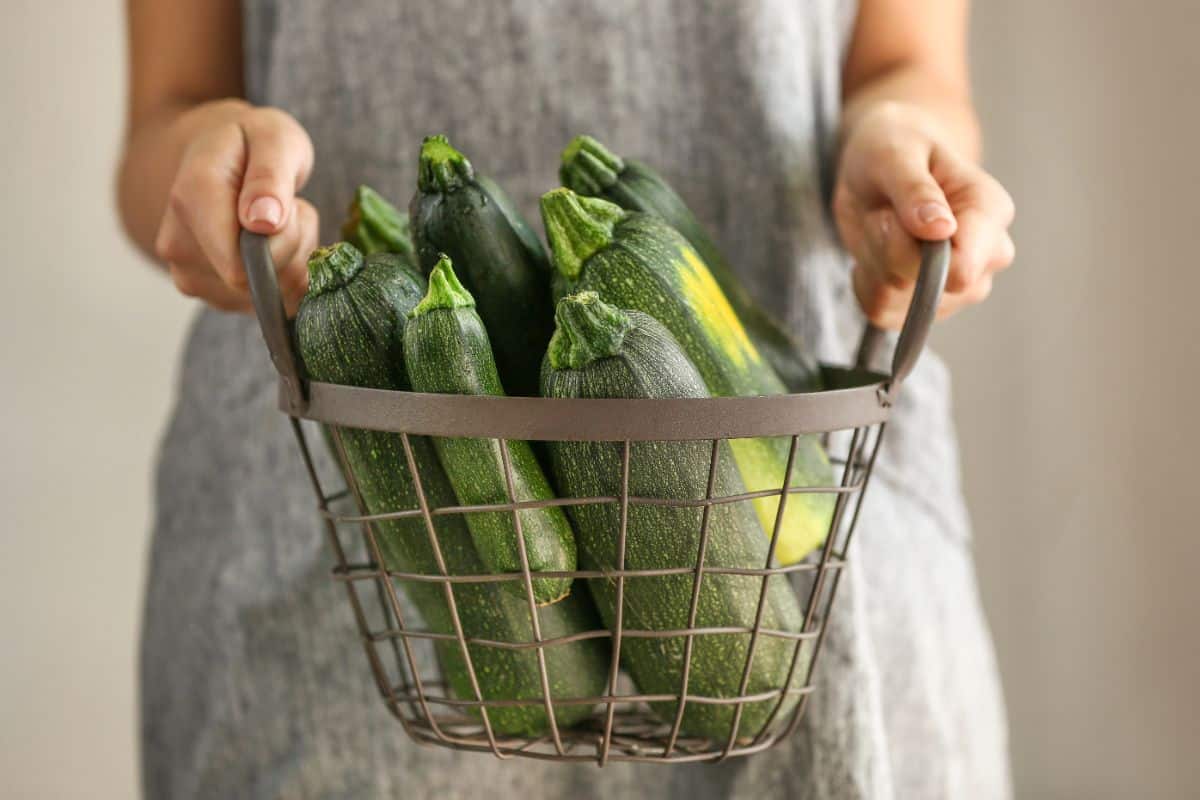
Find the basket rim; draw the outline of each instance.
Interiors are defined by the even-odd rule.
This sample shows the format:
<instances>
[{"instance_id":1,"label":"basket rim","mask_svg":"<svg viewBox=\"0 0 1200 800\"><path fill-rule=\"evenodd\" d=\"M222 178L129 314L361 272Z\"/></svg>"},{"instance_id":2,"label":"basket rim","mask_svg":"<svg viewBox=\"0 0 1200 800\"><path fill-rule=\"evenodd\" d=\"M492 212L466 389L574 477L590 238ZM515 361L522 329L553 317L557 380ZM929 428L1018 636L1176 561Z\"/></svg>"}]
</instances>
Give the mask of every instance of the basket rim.
<instances>
[{"instance_id":1,"label":"basket rim","mask_svg":"<svg viewBox=\"0 0 1200 800\"><path fill-rule=\"evenodd\" d=\"M597 399L450 395L353 387L319 382L307 382L307 399L302 411L293 406L287 384L281 380L279 388L279 409L294 417L337 426L427 436L517 439L540 441L689 441L816 434L867 426L887 421L890 408L887 377L863 370L823 366L830 390L770 396L662 399Z\"/></svg>"}]
</instances>

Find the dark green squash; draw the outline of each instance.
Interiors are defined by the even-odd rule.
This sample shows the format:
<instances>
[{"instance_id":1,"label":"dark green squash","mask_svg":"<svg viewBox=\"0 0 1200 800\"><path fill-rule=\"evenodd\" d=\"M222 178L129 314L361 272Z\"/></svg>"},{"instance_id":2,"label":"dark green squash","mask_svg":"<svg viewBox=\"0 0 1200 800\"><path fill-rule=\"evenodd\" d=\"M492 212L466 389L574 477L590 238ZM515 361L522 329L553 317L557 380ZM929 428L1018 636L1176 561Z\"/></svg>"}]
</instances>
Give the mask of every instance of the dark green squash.
<instances>
[{"instance_id":1,"label":"dark green squash","mask_svg":"<svg viewBox=\"0 0 1200 800\"><path fill-rule=\"evenodd\" d=\"M651 316L635 311L622 311L601 301L594 292L586 292L561 300L557 310L558 325L543 365L542 390L546 397L615 398L708 398L704 381L670 333ZM630 503L627 514L625 569L636 570L691 566L697 562L704 509ZM638 498L700 500L706 497L712 443L706 442L632 442L628 491ZM619 496L623 456L620 442L551 442L552 471L561 490L575 497ZM623 626L625 630L675 630L688 628L693 575L675 575L625 578ZM745 501L711 506L704 563L708 567L764 568L768 547L751 506ZM694 636L688 694L721 698L738 696L751 635L713 632ZM622 640L621 657L642 693L680 693L686 637L649 638L628 636ZM703 575L695 627L753 627L762 577L726 574ZM583 564L586 569L610 571L618 567L619 506L610 503L570 507ZM746 694L782 689L787 680L795 642L778 636L759 635ZM803 627L800 606L785 577L775 576L769 579L762 621L763 629L796 633ZM689 702L683 714L681 729L687 735L728 738L734 716L733 705ZM713 496L732 496L745 491L728 447L722 443ZM737 736L751 736L762 730L779 696L745 705ZM606 625L616 625L616 580L602 577L588 583ZM674 720L679 704L663 701L652 706L667 723ZM783 713L796 704L794 694L784 702Z\"/></svg>"},{"instance_id":2,"label":"dark green squash","mask_svg":"<svg viewBox=\"0 0 1200 800\"><path fill-rule=\"evenodd\" d=\"M348 243L317 250L309 262L310 287L296 318L297 345L308 376L313 380L355 386L399 390L409 389L404 367L404 333L408 315L425 293L425 281L394 255L379 254L366 259ZM548 730L536 653L471 643L469 651L484 699L531 700L529 705L489 709L489 718L497 732L515 735L540 735ZM342 432L348 461L368 512L379 513L419 507L399 434L346 428ZM466 583L452 589L465 636L514 643L534 641L528 602L494 583ZM545 648L546 664L553 698L591 697L605 691L609 657L606 641L586 640ZM407 518L375 522L385 564L390 570L431 575L440 574L423 519ZM461 516L434 516L439 545L449 574L486 574ZM600 623L583 592L537 611L542 638L556 638L595 629ZM422 484L431 507L454 506L456 498L431 444L425 437L409 437ZM405 582L403 588L432 632L454 633L443 586L428 582ZM436 648L442 670L455 696L467 699L475 698L459 643L439 639ZM587 705L556 706L557 724L568 727L589 715Z\"/></svg>"},{"instance_id":3,"label":"dark green squash","mask_svg":"<svg viewBox=\"0 0 1200 800\"><path fill-rule=\"evenodd\" d=\"M511 395L537 395L538 359L530 355L543 353L553 327L548 261L539 241L514 204L495 182L476 175L469 161L442 136L427 137L421 149L417 191L410 206L411 230L420 265L427 275L444 253L451 259L463 283L476 299L478 313L489 330L499 374Z\"/></svg>"},{"instance_id":4,"label":"dark green squash","mask_svg":"<svg viewBox=\"0 0 1200 800\"><path fill-rule=\"evenodd\" d=\"M556 270L556 292L560 294L592 289L612 304L652 315L671 332L715 396L754 396L784 393L783 383L759 353L703 261L683 236L658 216L625 210L600 198L581 197L563 187L542 197L542 212ZM784 564L797 562L824 540L832 515L835 497L828 493L793 493L786 506L775 556ZM732 439L733 453L748 491L779 490L785 483L790 438ZM827 456L814 436L800 439L789 486L831 486L832 474ZM757 498L755 505L763 530L773 531L779 503L778 495Z\"/></svg>"},{"instance_id":5,"label":"dark green squash","mask_svg":"<svg viewBox=\"0 0 1200 800\"><path fill-rule=\"evenodd\" d=\"M630 211L638 211L658 215L683 235L695 249L728 299L754 345L775 370L789 389L796 391L812 391L820 389L820 369L813 355L754 299L705 229L680 196L660 174L644 163L614 154L594 138L582 134L576 137L563 152L560 174L563 185L580 194L604 198Z\"/></svg>"},{"instance_id":6,"label":"dark green squash","mask_svg":"<svg viewBox=\"0 0 1200 800\"><path fill-rule=\"evenodd\" d=\"M405 336L405 363L413 390L421 392L503 396L504 392L494 362L487 331L475 309L475 301L457 279L450 260L444 257L430 273L428 293L411 313ZM510 502L500 441L496 439L435 437L434 446L461 505L478 505ZM518 511L530 571L573 571L576 567L576 544L565 514L559 506ZM492 573L519 573L522 568L516 525L511 512L471 512L466 519L477 553ZM510 439L507 444L512 472L514 499L519 502L553 499L554 494L528 442ZM537 578L532 580L535 599L540 604L556 603L570 592L570 578ZM502 584L525 597L525 587L521 580Z\"/></svg>"}]
</instances>

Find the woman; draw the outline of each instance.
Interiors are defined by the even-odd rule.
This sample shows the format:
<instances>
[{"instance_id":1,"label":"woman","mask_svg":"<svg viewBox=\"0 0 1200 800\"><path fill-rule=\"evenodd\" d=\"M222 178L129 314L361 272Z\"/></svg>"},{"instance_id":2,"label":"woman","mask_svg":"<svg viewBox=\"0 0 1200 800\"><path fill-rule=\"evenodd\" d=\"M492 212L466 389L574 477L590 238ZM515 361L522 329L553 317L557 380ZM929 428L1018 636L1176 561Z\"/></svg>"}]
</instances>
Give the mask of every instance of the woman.
<instances>
[{"instance_id":1,"label":"woman","mask_svg":"<svg viewBox=\"0 0 1200 800\"><path fill-rule=\"evenodd\" d=\"M753 2L546 0L399 2L130 0L131 115L120 181L121 213L132 239L166 266L178 290L206 302L187 347L178 404L163 447L142 654L143 778L150 797L458 796L666 794L697 797L988 798L1009 795L1003 712L991 648L976 596L942 366L928 355L903 392L835 612L804 728L769 753L719 766L667 769L516 764L413 745L382 707L368 676L343 597L327 576L328 558L286 422L275 410L273 373L251 316L248 297L237 249L239 225L269 235L291 308L306 289L306 254L331 238L354 185L363 181L404 202L414 184L416 145L426 133L444 132L536 216L536 198L556 182L554 153L576 133L590 132L663 168L714 232L755 292L827 360L847 361L865 315L883 327L898 328L910 297L920 239L953 238L953 261L942 316L986 298L994 274L1012 261L1011 200L975 162L980 149L965 68L965 0L757 0Z\"/></svg>"}]
</instances>

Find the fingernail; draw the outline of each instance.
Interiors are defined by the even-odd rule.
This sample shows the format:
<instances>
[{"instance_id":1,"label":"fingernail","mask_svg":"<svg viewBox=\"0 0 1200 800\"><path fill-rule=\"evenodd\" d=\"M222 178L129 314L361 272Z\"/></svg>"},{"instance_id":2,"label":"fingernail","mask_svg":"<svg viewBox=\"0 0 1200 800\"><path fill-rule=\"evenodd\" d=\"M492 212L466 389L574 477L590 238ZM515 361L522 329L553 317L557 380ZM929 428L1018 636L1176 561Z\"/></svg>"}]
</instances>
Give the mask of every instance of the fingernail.
<instances>
[{"instance_id":1,"label":"fingernail","mask_svg":"<svg viewBox=\"0 0 1200 800\"><path fill-rule=\"evenodd\" d=\"M921 222L926 224L930 224L939 220L952 221L952 217L948 208L939 203L931 202L920 206L917 210L917 215Z\"/></svg>"},{"instance_id":2,"label":"fingernail","mask_svg":"<svg viewBox=\"0 0 1200 800\"><path fill-rule=\"evenodd\" d=\"M273 225L277 225L282 221L283 209L279 201L272 197L264 196L253 201L248 210L248 221L252 223L263 222Z\"/></svg>"}]
</instances>

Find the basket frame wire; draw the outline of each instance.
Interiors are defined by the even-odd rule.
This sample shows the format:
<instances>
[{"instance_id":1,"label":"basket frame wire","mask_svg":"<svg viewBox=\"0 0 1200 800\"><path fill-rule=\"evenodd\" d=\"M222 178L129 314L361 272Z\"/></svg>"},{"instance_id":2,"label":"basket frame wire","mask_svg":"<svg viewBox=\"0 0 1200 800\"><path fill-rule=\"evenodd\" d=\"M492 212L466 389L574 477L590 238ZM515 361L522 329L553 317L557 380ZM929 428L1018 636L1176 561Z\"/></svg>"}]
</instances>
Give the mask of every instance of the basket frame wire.
<instances>
[{"instance_id":1,"label":"basket frame wire","mask_svg":"<svg viewBox=\"0 0 1200 800\"><path fill-rule=\"evenodd\" d=\"M516 538L520 559L523 588L526 596L538 664L539 678L550 731L556 750L560 755L565 754L555 715L554 704L545 659L545 653L538 615L520 512L515 507L512 513ZM508 503L512 504L516 502L511 457L508 441L503 439L496 439L501 457Z\"/></svg>"},{"instance_id":2,"label":"basket frame wire","mask_svg":"<svg viewBox=\"0 0 1200 800\"><path fill-rule=\"evenodd\" d=\"M880 423L877 427L876 435L866 467L861 470L861 487L850 522L846 530L846 534L837 554L838 561L844 565L850 541L856 528L865 492L875 465L886 428L886 423ZM828 563L834 550L835 535L842 512L835 510L836 518L831 532L822 551L821 560L822 564ZM822 625L817 635L812 663L810 662L806 683L811 683L813 670L817 655L820 651L828 626ZM807 696L801 698L798 709L799 713L790 720L782 736L790 736L798 726L807 701ZM837 569L833 576L827 603L831 606L844 569ZM808 605L810 610L819 596L819 588L815 581ZM848 458L847 471L855 460ZM806 620L804 630L808 629L812 621ZM818 583L823 573L818 573Z\"/></svg>"},{"instance_id":3,"label":"basket frame wire","mask_svg":"<svg viewBox=\"0 0 1200 800\"><path fill-rule=\"evenodd\" d=\"M387 619L394 620L399 631L406 631L406 626L403 614L391 580L382 575L377 575L372 582L385 602L380 602ZM346 452L342 429L334 425L331 430L337 457L347 484L347 488L359 508L365 510L365 506ZM407 676L412 675L418 694L418 702L426 719L432 719L418 667L412 653L407 637L400 637L409 671L397 670L404 678L404 685L407 690ZM363 520L360 525L370 556L375 564L385 564L373 520ZM389 707L393 708L397 702L394 691L385 670L380 688Z\"/></svg>"},{"instance_id":4,"label":"basket frame wire","mask_svg":"<svg viewBox=\"0 0 1200 800\"><path fill-rule=\"evenodd\" d=\"M706 557L709 535L709 524L712 507L709 503L703 507L699 536L698 551L689 606L687 629L679 693L680 699L677 710L663 755L668 758L674 750L687 706L687 698L695 636L696 620L699 607L700 592L705 570L704 562ZM714 439L712 443L705 498L708 502L713 499L720 456L721 439Z\"/></svg>"},{"instance_id":5,"label":"basket frame wire","mask_svg":"<svg viewBox=\"0 0 1200 800\"><path fill-rule=\"evenodd\" d=\"M782 484L779 493L779 499L764 568L769 568L774 557L789 495L787 488L791 483L799 437L793 434L789 444L789 450ZM738 692L738 697L744 697L748 689L755 652L762 627L762 617L771 575L764 575L761 583L755 618ZM738 702L735 708L734 717L727 742L718 761L722 761L728 758L735 745L744 709L744 702ZM780 695L776 709L786 701L786 683L783 691ZM798 649L793 652L792 662L789 666L789 673L794 666L799 653ZM806 630L808 626L802 626L801 631ZM826 539L830 538L831 534L827 534Z\"/></svg>"},{"instance_id":6,"label":"basket frame wire","mask_svg":"<svg viewBox=\"0 0 1200 800\"><path fill-rule=\"evenodd\" d=\"M891 377L877 379L861 370L883 339L869 327L860 350L860 373L838 372L846 387L819 395L687 401L541 401L524 398L464 398L306 384L300 377L265 238L244 233L242 248L257 314L280 378L280 408L289 415L334 556L334 580L344 583L370 668L384 703L414 740L507 758L524 757L555 761L686 763L715 762L760 752L793 734L805 714L829 616L880 447L894 393L919 356L941 294L949 261L948 242L926 245L914 298L893 358ZM539 578L607 579L614 585L615 604L612 628L543 636L525 539L523 511L600 504L616 505L615 568L535 573ZM509 439L552 439L560 437L620 445L618 492L613 496L521 500L518 494ZM498 451L504 479L504 497L495 503L433 506L430 502L411 436L458 435L489 439ZM511 513L520 561L520 571L495 575L453 575L439 541L435 516ZM352 468L343 432L347 426L397 433L416 498L416 508L370 510ZM634 441L709 442L704 498L639 497L630 493ZM641 505L699 510L695 562L671 567L626 569L631 508ZM778 497L763 566L706 566L714 507ZM531 623L528 641L498 641L465 632L454 585L503 581L521 590ZM724 445L730 439L787 435L790 440L781 487L726 495L716 493ZM692 575L685 628L626 629L626 581L686 574ZM790 494L827 493L835 499L828 531L819 551L798 564L772 567ZM682 661L676 693L625 692L620 685L623 642L637 638L681 640ZM609 657L604 693L591 697L554 697L545 650L591 639L608 639ZM540 696L486 699L472 656L472 646L534 652ZM747 636L736 695L708 696L690 693L697 636ZM752 624L697 626L704 581L718 575L758 578L758 595ZM388 568L381 542L381 522L420 518L437 570L424 575ZM791 486L801 436L818 435L827 447L839 429L849 435L840 477L830 486ZM453 632L423 629L407 619L396 583L439 583ZM434 649L438 642L454 643L463 660L471 692L455 698L445 677L424 675L416 647ZM304 417L326 424L346 488L327 494L300 421ZM764 625L769 586L776 576L806 596L799 630L777 630ZM784 683L749 694L756 654L764 636L792 642ZM719 741L684 733L686 709L692 705L732 706L730 732ZM540 706L545 712L547 729L532 737L499 733L489 709ZM627 418L643 410L654 424L640 426L616 412L578 437L562 423L569 407L595 421L594 410L624 408ZM771 702L765 723L752 735L738 736L746 705ZM339 526L355 527L365 548L366 564L349 559ZM588 722L561 730L556 712L564 706L591 706ZM372 583L380 628L371 621L360 583ZM461 425L450 431L429 412L443 405ZM675 703L671 720L650 711L651 703ZM548 425L523 412L549 408ZM480 409L496 413L487 426L477 422ZM333 508L344 498L353 502L352 514ZM780 721L790 696L798 698ZM757 411L747 423L742 410ZM803 592L800 579L812 581Z\"/></svg>"},{"instance_id":7,"label":"basket frame wire","mask_svg":"<svg viewBox=\"0 0 1200 800\"><path fill-rule=\"evenodd\" d=\"M619 504L619 524L617 538L617 574L615 622L612 633L611 658L608 685L609 700L606 707L603 737L601 743L598 763L602 768L609 762L616 706L613 698L617 693L620 668L621 645L624 634L624 616L625 560L627 541L629 498L629 483L632 454L632 446L630 440L623 440L622 447Z\"/></svg>"}]
</instances>

